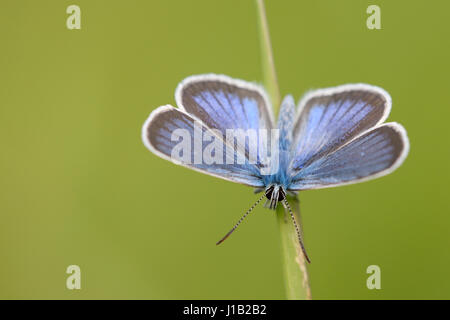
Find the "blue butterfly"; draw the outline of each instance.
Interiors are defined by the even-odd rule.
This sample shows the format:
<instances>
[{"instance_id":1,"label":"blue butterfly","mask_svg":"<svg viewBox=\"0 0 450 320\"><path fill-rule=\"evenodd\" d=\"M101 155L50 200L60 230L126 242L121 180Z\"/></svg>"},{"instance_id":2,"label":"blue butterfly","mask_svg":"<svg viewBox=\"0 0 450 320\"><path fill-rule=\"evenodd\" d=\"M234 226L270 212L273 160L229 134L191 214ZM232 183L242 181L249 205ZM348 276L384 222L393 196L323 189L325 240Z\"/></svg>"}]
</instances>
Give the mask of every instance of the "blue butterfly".
<instances>
[{"instance_id":1,"label":"blue butterfly","mask_svg":"<svg viewBox=\"0 0 450 320\"><path fill-rule=\"evenodd\" d=\"M264 193L238 222L217 244L221 243L232 233L259 202L266 198L266 206L274 210L280 201L290 215L296 229L299 241L306 259L309 263L296 220L286 198L287 194L304 190L331 187L360 182L386 175L398 168L406 158L409 148L409 143L405 129L398 123L384 123L391 109L391 99L388 93L381 88L365 84L349 84L336 87L311 91L302 98L296 111L294 99L289 95L285 97L281 105L278 122L275 123L271 105L264 89L255 84L221 75L208 74L188 77L179 84L176 90L175 97L178 108L168 105L159 107L150 114L142 129L142 139L147 148L160 157L201 172L227 180L251 186ZM243 140L230 142L227 135L231 130L254 131ZM182 136L180 130L191 138L182 151L178 150ZM205 152L224 161L201 161ZM263 137L264 130L278 132L278 138ZM176 149L179 157L173 157Z\"/></svg>"}]
</instances>

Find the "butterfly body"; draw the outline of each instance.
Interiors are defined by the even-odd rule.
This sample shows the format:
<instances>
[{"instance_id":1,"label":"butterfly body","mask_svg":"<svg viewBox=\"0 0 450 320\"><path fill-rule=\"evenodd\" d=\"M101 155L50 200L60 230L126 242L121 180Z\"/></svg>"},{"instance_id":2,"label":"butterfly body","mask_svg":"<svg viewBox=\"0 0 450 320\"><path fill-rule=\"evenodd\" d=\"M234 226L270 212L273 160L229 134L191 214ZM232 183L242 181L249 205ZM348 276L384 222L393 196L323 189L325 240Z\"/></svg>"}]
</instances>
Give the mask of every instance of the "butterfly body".
<instances>
[{"instance_id":1,"label":"butterfly body","mask_svg":"<svg viewBox=\"0 0 450 320\"><path fill-rule=\"evenodd\" d=\"M261 177L262 178L267 189L272 185L276 185L283 188L285 194L287 189L289 191L290 183L290 177L289 166L292 160L292 152L291 148L292 142L292 133L295 114L295 104L292 96L288 95L283 101L280 108L280 113L277 125L277 129L279 130L279 140L278 163L276 163L278 169L273 168L271 171L277 173Z\"/></svg>"},{"instance_id":2,"label":"butterfly body","mask_svg":"<svg viewBox=\"0 0 450 320\"><path fill-rule=\"evenodd\" d=\"M275 209L279 201L288 210L298 231L297 225L286 198L288 192L339 186L374 179L390 173L400 166L408 155L409 143L405 130L399 123L384 123L391 109L391 99L388 93L379 87L363 84L353 84L311 91L302 98L296 109L293 97L289 95L282 102L277 123L275 124L271 106L265 90L255 84L221 75L208 74L188 77L177 86L175 97L179 109L168 105L159 107L150 114L142 129L142 139L147 148L158 156L194 170L227 180L253 187L265 192L257 202L219 243L228 237L253 208L265 197L269 208Z\"/></svg>"}]
</instances>

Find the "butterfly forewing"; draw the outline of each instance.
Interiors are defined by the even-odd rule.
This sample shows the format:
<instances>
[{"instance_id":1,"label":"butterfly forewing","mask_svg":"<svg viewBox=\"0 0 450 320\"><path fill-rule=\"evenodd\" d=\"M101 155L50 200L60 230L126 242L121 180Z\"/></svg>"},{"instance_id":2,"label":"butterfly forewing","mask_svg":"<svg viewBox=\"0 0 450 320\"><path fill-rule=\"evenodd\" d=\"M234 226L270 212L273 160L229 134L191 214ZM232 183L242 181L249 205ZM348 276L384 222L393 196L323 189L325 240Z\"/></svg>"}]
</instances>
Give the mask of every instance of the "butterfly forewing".
<instances>
[{"instance_id":1,"label":"butterfly forewing","mask_svg":"<svg viewBox=\"0 0 450 320\"><path fill-rule=\"evenodd\" d=\"M236 80L223 75L217 75L212 74L208 75L191 76L181 82L176 91L176 96L177 104L192 116L202 120L210 129L218 129L224 133L228 129L254 129L265 128L270 129L273 125L273 118L268 100L264 90L258 86L254 84L240 80Z\"/></svg>"},{"instance_id":2,"label":"butterfly forewing","mask_svg":"<svg viewBox=\"0 0 450 320\"><path fill-rule=\"evenodd\" d=\"M295 173L310 163L334 151L357 136L384 121L390 112L391 104L390 96L381 88L363 84L341 86L334 88L317 90L305 96L300 103L296 123L294 127L294 142L292 151L294 158L289 169Z\"/></svg>"},{"instance_id":3,"label":"butterfly forewing","mask_svg":"<svg viewBox=\"0 0 450 320\"><path fill-rule=\"evenodd\" d=\"M273 117L266 93L262 88L254 84L240 80L236 80L223 75L210 74L189 77L181 82L176 91L175 97L178 105L195 118L200 119L208 128L219 130L225 138L227 132L240 130L244 134L248 134L245 144L237 142L236 147L239 151L249 157L250 150L254 147L258 149L256 157L263 162L263 158L269 152L266 148L269 144L270 136L270 131L273 127ZM266 130L265 140L260 137L261 129ZM252 131L250 135L248 130Z\"/></svg>"}]
</instances>

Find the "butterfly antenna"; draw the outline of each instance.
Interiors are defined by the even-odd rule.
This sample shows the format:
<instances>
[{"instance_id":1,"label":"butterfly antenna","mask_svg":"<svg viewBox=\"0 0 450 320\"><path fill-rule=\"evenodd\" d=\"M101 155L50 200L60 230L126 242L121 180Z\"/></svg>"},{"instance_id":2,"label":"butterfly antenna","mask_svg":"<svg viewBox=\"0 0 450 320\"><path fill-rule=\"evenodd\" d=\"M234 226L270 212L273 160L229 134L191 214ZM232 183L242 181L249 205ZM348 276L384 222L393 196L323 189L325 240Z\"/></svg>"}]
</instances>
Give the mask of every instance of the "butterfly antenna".
<instances>
[{"instance_id":1,"label":"butterfly antenna","mask_svg":"<svg viewBox=\"0 0 450 320\"><path fill-rule=\"evenodd\" d=\"M215 244L218 245L220 244L230 236L236 229L240 224L247 216L259 203L265 196L265 194L263 194L251 207L240 219L228 233L220 240Z\"/></svg>"},{"instance_id":2,"label":"butterfly antenna","mask_svg":"<svg viewBox=\"0 0 450 320\"><path fill-rule=\"evenodd\" d=\"M302 240L300 231L297 223L295 219L294 215L288 202L286 198L282 200L284 201L283 202L287 208L290 214L292 220L295 227L300 245L305 258L308 263L312 263L311 262L307 254Z\"/></svg>"}]
</instances>

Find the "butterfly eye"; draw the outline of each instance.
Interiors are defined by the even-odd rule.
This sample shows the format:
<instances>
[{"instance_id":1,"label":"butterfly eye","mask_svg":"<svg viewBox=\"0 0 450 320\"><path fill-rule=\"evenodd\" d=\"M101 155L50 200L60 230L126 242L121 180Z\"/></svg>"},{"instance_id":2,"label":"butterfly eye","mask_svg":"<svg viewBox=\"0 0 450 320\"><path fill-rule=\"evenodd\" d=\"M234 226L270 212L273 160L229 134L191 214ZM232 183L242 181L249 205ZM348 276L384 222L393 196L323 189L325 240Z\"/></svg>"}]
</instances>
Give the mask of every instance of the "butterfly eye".
<instances>
[{"instance_id":1,"label":"butterfly eye","mask_svg":"<svg viewBox=\"0 0 450 320\"><path fill-rule=\"evenodd\" d=\"M270 200L272 196L273 190L274 192L274 186L271 186L265 190L265 196L268 197L266 198Z\"/></svg>"},{"instance_id":2,"label":"butterfly eye","mask_svg":"<svg viewBox=\"0 0 450 320\"><path fill-rule=\"evenodd\" d=\"M286 193L283 187L279 187L278 189L277 187L278 199L274 199L277 201L281 201L285 199L286 197ZM272 185L265 190L265 196L270 200L272 199L272 195L276 186Z\"/></svg>"}]
</instances>

